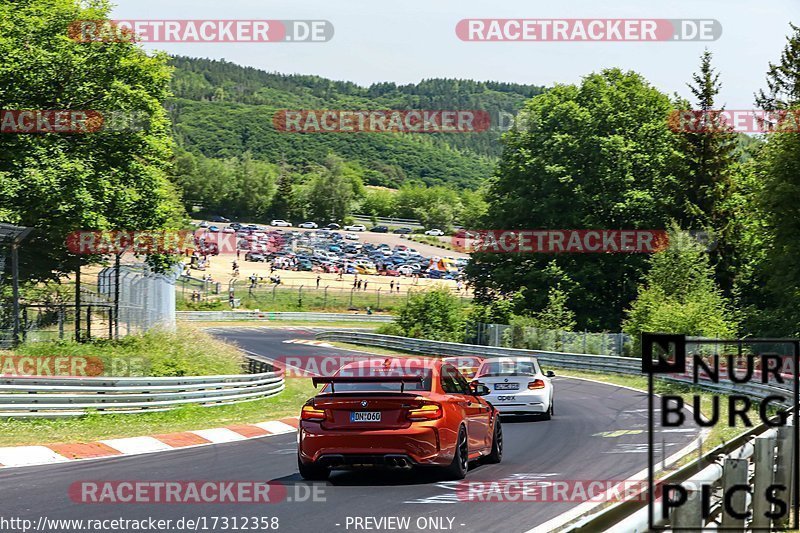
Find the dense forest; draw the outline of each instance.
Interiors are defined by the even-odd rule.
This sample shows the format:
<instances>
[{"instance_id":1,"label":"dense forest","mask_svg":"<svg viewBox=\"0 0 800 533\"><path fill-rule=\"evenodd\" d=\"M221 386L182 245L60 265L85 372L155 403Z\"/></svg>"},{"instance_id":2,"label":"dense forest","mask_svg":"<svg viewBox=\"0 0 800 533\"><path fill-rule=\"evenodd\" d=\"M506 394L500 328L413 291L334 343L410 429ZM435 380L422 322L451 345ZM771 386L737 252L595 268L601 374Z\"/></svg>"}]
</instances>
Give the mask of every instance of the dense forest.
<instances>
[{"instance_id":1,"label":"dense forest","mask_svg":"<svg viewBox=\"0 0 800 533\"><path fill-rule=\"evenodd\" d=\"M313 76L270 73L217 60L176 57L169 62L175 68L172 79L173 98L167 103L178 144L186 150L209 158L222 159L239 156L248 151L254 159L298 167L310 164L322 164L331 153L361 167L365 184L396 187L408 181L418 181L430 185L448 185L475 189L491 172L494 161L500 154L500 129L509 122L527 99L543 91L542 87L505 83L449 79L430 79L411 86L382 83L362 87L349 82L335 81ZM489 131L464 134L433 133L424 135L402 134L288 134L277 131L273 124L274 113L282 109L409 110L483 110L491 116L493 124Z\"/></svg>"}]
</instances>

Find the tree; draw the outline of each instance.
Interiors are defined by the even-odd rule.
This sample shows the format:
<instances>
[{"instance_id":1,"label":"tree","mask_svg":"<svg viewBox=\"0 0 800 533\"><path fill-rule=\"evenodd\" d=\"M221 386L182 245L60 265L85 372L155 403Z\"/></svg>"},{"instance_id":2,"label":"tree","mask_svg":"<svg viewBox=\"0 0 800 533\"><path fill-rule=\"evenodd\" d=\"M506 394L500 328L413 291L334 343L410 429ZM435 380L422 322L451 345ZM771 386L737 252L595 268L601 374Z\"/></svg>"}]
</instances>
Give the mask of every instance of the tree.
<instances>
[{"instance_id":1,"label":"tree","mask_svg":"<svg viewBox=\"0 0 800 533\"><path fill-rule=\"evenodd\" d=\"M496 174L488 186L487 199L489 207L481 225L486 229L573 229L663 228L680 213L682 163L676 136L668 127L666 119L673 108L669 98L650 85L639 74L611 68L585 77L580 85L557 85L546 93L532 98L524 107L517 125L503 137L504 151ZM508 294L525 285L528 308L541 309L547 304L552 278L544 269L554 258L574 286L570 290L570 299L579 327L588 329L613 330L618 329L625 308L635 295L637 281L646 267L646 258L640 254L561 254L554 257L543 254L498 254L476 253L466 270L480 299L491 299L496 294Z\"/></svg>"},{"instance_id":2,"label":"tree","mask_svg":"<svg viewBox=\"0 0 800 533\"><path fill-rule=\"evenodd\" d=\"M451 342L462 342L464 333L464 313L458 296L452 294L447 287L439 287L423 292L414 293L410 296L408 302L400 307L395 322L401 334L405 336Z\"/></svg>"},{"instance_id":3,"label":"tree","mask_svg":"<svg viewBox=\"0 0 800 533\"><path fill-rule=\"evenodd\" d=\"M392 217L395 213L395 198L396 192L392 190L383 188L373 188L366 189L365 195L360 208L360 213L372 217Z\"/></svg>"},{"instance_id":4,"label":"tree","mask_svg":"<svg viewBox=\"0 0 800 533\"><path fill-rule=\"evenodd\" d=\"M787 37L787 44L782 52L780 61L776 64L770 62L767 74L767 85L769 89L765 92L762 88L756 95L756 104L762 109L767 111L784 110L790 109L800 103L800 27L790 23L793 34Z\"/></svg>"},{"instance_id":5,"label":"tree","mask_svg":"<svg viewBox=\"0 0 800 533\"><path fill-rule=\"evenodd\" d=\"M340 222L350 213L354 201L363 196L363 186L358 168L348 164L340 157L330 153L323 166L318 166L311 175L306 191L307 215L322 222Z\"/></svg>"},{"instance_id":6,"label":"tree","mask_svg":"<svg viewBox=\"0 0 800 533\"><path fill-rule=\"evenodd\" d=\"M37 228L35 234L21 249L22 275L29 280L55 279L94 258L69 256L66 251L66 236L78 229L149 229L180 226L184 217L176 191L168 179L173 145L163 103L169 93L169 70L165 54L149 55L135 43L82 43L69 38L70 25L77 21L106 19L110 8L105 2L80 2L76 0L22 0L0 4L0 101L3 109L34 110L63 109L109 112L135 112L148 118L145 128L128 131L105 129L92 133L64 135L56 133L0 136L0 214L3 221Z\"/></svg>"},{"instance_id":7,"label":"tree","mask_svg":"<svg viewBox=\"0 0 800 533\"><path fill-rule=\"evenodd\" d=\"M277 189L270 210L274 218L279 219L289 220L292 216L295 201L293 187L293 181L289 166L284 160L279 165L279 173L277 181Z\"/></svg>"},{"instance_id":8,"label":"tree","mask_svg":"<svg viewBox=\"0 0 800 533\"><path fill-rule=\"evenodd\" d=\"M711 337L731 337L736 334L738 324L731 304L722 294L714 279L714 271L703 248L690 236L673 226L670 231L670 247L652 255L649 262L650 268L639 287L637 297L628 310L623 326L625 332L637 338L643 332L659 332Z\"/></svg>"},{"instance_id":9,"label":"tree","mask_svg":"<svg viewBox=\"0 0 800 533\"><path fill-rule=\"evenodd\" d=\"M734 230L734 214L727 209L733 188L732 175L737 169L737 135L731 131L731 127L723 122L719 113L725 106L717 106L716 99L721 87L718 74L712 66L712 53L706 49L701 58L700 70L693 75L693 84L687 84L696 101L693 111L697 112L691 125L698 131L683 131L679 132L680 148L684 158L684 172L681 188L684 192L684 204L679 220L683 227L698 230L706 230L713 234L715 245L712 252L712 261L716 266L718 277L724 290L729 293L733 287L733 279L736 274L736 265L733 260L732 234ZM688 103L683 103L684 109L688 109Z\"/></svg>"},{"instance_id":10,"label":"tree","mask_svg":"<svg viewBox=\"0 0 800 533\"><path fill-rule=\"evenodd\" d=\"M766 319L761 319L761 334L774 335L795 335L800 333L800 267L797 259L800 255L800 244L797 237L800 230L800 206L797 201L800 191L800 140L797 133L773 133L757 156L755 175L760 185L757 191L757 206L763 214L762 248L767 250L758 266L758 271L762 278L755 280L766 282L755 286L755 305ZM770 63L767 75L768 93L761 91L756 98L757 104L766 111L786 110L800 117L800 28L792 24L793 34L789 36L778 64Z\"/></svg>"}]
</instances>

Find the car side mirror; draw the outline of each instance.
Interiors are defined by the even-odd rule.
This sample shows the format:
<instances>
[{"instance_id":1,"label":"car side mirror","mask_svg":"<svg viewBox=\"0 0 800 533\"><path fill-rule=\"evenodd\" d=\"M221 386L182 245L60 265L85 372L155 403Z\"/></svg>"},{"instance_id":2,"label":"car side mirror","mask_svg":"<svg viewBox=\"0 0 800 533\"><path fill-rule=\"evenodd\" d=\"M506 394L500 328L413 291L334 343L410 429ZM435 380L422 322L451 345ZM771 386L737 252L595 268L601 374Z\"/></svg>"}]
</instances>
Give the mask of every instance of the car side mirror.
<instances>
[{"instance_id":1,"label":"car side mirror","mask_svg":"<svg viewBox=\"0 0 800 533\"><path fill-rule=\"evenodd\" d=\"M484 396L490 394L489 388L485 385L481 383L475 382L470 382L470 389L473 396Z\"/></svg>"},{"instance_id":2,"label":"car side mirror","mask_svg":"<svg viewBox=\"0 0 800 533\"><path fill-rule=\"evenodd\" d=\"M555 373L552 371L547 371L545 375L549 378L555 377Z\"/></svg>"}]
</instances>

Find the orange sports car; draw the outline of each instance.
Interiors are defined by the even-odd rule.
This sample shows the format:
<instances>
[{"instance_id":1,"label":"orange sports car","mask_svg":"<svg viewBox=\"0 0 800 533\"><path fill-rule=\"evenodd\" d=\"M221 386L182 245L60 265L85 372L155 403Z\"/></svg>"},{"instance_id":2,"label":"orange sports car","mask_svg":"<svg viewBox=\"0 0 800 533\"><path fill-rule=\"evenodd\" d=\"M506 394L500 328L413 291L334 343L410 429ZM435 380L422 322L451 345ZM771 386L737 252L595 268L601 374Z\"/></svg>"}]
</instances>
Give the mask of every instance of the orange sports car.
<instances>
[{"instance_id":1,"label":"orange sports car","mask_svg":"<svg viewBox=\"0 0 800 533\"><path fill-rule=\"evenodd\" d=\"M501 462L503 446L502 429L497 410L482 397L490 391L482 384L471 386L453 365L434 359L387 358L362 360L345 365L332 377L313 377L314 385L324 384L322 390L302 407L299 429L298 466L302 478L313 480L326 479L331 470L364 467L410 468L420 466L436 466L442 468L450 479L463 479L466 475L469 461L480 459L493 463Z\"/></svg>"}]
</instances>

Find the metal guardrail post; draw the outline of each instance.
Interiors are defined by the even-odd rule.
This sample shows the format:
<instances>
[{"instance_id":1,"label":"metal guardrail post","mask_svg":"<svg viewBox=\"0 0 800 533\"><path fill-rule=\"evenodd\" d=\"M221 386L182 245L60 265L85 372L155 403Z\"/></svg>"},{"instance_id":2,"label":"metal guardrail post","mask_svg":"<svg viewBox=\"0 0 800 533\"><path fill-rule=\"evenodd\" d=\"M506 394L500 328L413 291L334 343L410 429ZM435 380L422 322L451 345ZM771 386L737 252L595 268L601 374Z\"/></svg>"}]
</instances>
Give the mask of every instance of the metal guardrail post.
<instances>
[{"instance_id":1,"label":"metal guardrail post","mask_svg":"<svg viewBox=\"0 0 800 533\"><path fill-rule=\"evenodd\" d=\"M782 498L788 502L792 502L792 492L794 488L792 485L793 469L793 435L794 427L788 424L777 428L777 446L776 463L774 479L774 484L786 487L786 491L782 493ZM788 515L777 521L782 525L787 525L789 517Z\"/></svg>"},{"instance_id":2,"label":"metal guardrail post","mask_svg":"<svg viewBox=\"0 0 800 533\"><path fill-rule=\"evenodd\" d=\"M774 473L775 448L777 439L775 431L769 431L764 434L756 437L753 461L755 466L754 470L753 495L753 515L751 528L758 528L769 529L771 525L771 519L765 515L772 511L772 506L764 496L768 487L773 484Z\"/></svg>"},{"instance_id":3,"label":"metal guardrail post","mask_svg":"<svg viewBox=\"0 0 800 533\"><path fill-rule=\"evenodd\" d=\"M738 485L748 485L748 471L749 461L746 459L729 458L724 459L723 468L722 486L724 498L729 501L730 508L737 513L747 513L747 493L742 490L733 492L734 487ZM728 514L723 506L722 519L722 526L727 529L732 529L744 531L744 520Z\"/></svg>"},{"instance_id":4,"label":"metal guardrail post","mask_svg":"<svg viewBox=\"0 0 800 533\"><path fill-rule=\"evenodd\" d=\"M687 492L687 499L685 503L674 510L671 519L671 525L676 528L687 529L700 530L704 527L702 516L701 498L700 487L696 485L687 483L683 485Z\"/></svg>"}]
</instances>

